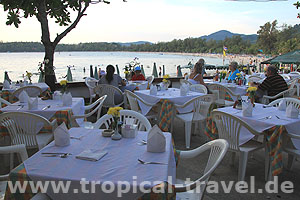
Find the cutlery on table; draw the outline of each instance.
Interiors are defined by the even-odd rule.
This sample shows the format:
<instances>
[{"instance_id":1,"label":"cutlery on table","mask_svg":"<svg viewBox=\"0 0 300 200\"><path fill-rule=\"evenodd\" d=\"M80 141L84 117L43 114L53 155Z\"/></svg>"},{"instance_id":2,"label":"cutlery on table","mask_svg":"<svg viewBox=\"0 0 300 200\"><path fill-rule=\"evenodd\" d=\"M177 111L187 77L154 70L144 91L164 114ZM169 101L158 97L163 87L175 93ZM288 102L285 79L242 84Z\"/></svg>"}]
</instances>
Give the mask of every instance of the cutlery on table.
<instances>
[{"instance_id":1,"label":"cutlery on table","mask_svg":"<svg viewBox=\"0 0 300 200\"><path fill-rule=\"evenodd\" d=\"M141 145L146 145L147 143L147 141L146 140L142 140L136 144Z\"/></svg>"},{"instance_id":2,"label":"cutlery on table","mask_svg":"<svg viewBox=\"0 0 300 200\"><path fill-rule=\"evenodd\" d=\"M280 117L276 115L276 118L282 120L290 121L291 120L280 118Z\"/></svg>"},{"instance_id":3,"label":"cutlery on table","mask_svg":"<svg viewBox=\"0 0 300 200\"><path fill-rule=\"evenodd\" d=\"M156 162L147 162L140 159L138 159L138 162L145 165L148 164L155 164L168 165L166 163Z\"/></svg>"},{"instance_id":4,"label":"cutlery on table","mask_svg":"<svg viewBox=\"0 0 300 200\"><path fill-rule=\"evenodd\" d=\"M46 110L46 109L50 108L50 105L49 105L45 107L41 110Z\"/></svg>"},{"instance_id":5,"label":"cutlery on table","mask_svg":"<svg viewBox=\"0 0 300 200\"><path fill-rule=\"evenodd\" d=\"M263 104L263 108L273 107L274 106L264 105Z\"/></svg>"},{"instance_id":6,"label":"cutlery on table","mask_svg":"<svg viewBox=\"0 0 300 200\"><path fill-rule=\"evenodd\" d=\"M265 120L273 118L271 117L273 116L268 116L266 117L261 118L258 120Z\"/></svg>"},{"instance_id":7,"label":"cutlery on table","mask_svg":"<svg viewBox=\"0 0 300 200\"><path fill-rule=\"evenodd\" d=\"M65 158L71 154L68 153L64 153L66 154L44 154L41 156L46 157L56 157Z\"/></svg>"},{"instance_id":8,"label":"cutlery on table","mask_svg":"<svg viewBox=\"0 0 300 200\"><path fill-rule=\"evenodd\" d=\"M70 136L70 139L75 139L80 140L85 136L83 135L78 137L72 136Z\"/></svg>"},{"instance_id":9,"label":"cutlery on table","mask_svg":"<svg viewBox=\"0 0 300 200\"><path fill-rule=\"evenodd\" d=\"M19 110L23 108L24 106L25 105L21 105L17 110Z\"/></svg>"}]
</instances>

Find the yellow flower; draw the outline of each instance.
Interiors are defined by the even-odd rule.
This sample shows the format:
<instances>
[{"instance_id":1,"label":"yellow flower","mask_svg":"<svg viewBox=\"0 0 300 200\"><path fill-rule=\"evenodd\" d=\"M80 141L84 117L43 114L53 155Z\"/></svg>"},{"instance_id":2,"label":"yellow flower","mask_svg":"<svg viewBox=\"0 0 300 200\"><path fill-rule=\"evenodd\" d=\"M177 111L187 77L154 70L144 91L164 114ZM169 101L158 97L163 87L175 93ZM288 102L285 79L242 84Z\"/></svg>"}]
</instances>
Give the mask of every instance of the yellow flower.
<instances>
[{"instance_id":1,"label":"yellow flower","mask_svg":"<svg viewBox=\"0 0 300 200\"><path fill-rule=\"evenodd\" d=\"M107 113L108 114L113 116L114 117L120 117L120 112L119 111L124 109L121 107L110 107Z\"/></svg>"},{"instance_id":2,"label":"yellow flower","mask_svg":"<svg viewBox=\"0 0 300 200\"><path fill-rule=\"evenodd\" d=\"M243 70L247 70L248 68L247 67L243 67Z\"/></svg>"},{"instance_id":3,"label":"yellow flower","mask_svg":"<svg viewBox=\"0 0 300 200\"><path fill-rule=\"evenodd\" d=\"M257 88L255 87L249 87L247 90L247 92L256 92L257 90Z\"/></svg>"},{"instance_id":4,"label":"yellow flower","mask_svg":"<svg viewBox=\"0 0 300 200\"><path fill-rule=\"evenodd\" d=\"M162 82L167 83L169 81L167 79L163 79Z\"/></svg>"},{"instance_id":5,"label":"yellow flower","mask_svg":"<svg viewBox=\"0 0 300 200\"><path fill-rule=\"evenodd\" d=\"M163 76L164 79L166 79L170 77L167 73L166 75Z\"/></svg>"},{"instance_id":6,"label":"yellow flower","mask_svg":"<svg viewBox=\"0 0 300 200\"><path fill-rule=\"evenodd\" d=\"M63 85L67 85L67 80L61 80L60 83L60 85L65 86Z\"/></svg>"},{"instance_id":7,"label":"yellow flower","mask_svg":"<svg viewBox=\"0 0 300 200\"><path fill-rule=\"evenodd\" d=\"M129 74L130 72L129 71L125 71L124 74Z\"/></svg>"}]
</instances>

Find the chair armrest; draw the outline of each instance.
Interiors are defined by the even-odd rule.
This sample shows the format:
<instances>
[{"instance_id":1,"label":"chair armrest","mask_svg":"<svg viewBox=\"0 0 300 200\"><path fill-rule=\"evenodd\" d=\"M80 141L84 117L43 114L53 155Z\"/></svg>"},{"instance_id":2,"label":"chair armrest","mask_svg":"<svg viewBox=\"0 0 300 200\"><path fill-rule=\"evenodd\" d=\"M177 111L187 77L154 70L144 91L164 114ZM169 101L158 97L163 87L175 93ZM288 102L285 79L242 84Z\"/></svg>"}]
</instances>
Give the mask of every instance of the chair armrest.
<instances>
[{"instance_id":1,"label":"chair armrest","mask_svg":"<svg viewBox=\"0 0 300 200\"><path fill-rule=\"evenodd\" d=\"M287 133L287 134L290 138L299 139L300 139L300 135L298 135L291 133Z\"/></svg>"}]
</instances>

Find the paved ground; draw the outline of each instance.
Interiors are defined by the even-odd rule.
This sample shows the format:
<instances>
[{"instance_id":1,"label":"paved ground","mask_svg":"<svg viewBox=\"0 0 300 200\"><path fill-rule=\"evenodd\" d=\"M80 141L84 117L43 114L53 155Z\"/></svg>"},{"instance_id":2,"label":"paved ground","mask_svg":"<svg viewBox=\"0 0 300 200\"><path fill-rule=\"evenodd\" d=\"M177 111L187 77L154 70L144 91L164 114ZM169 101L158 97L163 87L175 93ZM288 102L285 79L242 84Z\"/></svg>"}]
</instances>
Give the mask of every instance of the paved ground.
<instances>
[{"instance_id":1,"label":"paved ground","mask_svg":"<svg viewBox=\"0 0 300 200\"><path fill-rule=\"evenodd\" d=\"M211 200L225 199L236 200L243 200L254 199L258 200L262 199L276 199L295 200L300 198L300 161L296 162L292 171L285 169L279 177L279 193L266 193L264 189L260 195L258 192L252 193L248 192L243 194L239 193L234 190L237 179L238 158L236 158L234 166L230 165L231 157L230 153L227 154L222 162L210 179L212 181L216 181L220 188L218 193L205 193L204 200ZM246 181L250 186L250 176L255 176L255 191L265 188L264 173L264 154L263 149L259 151L254 153L250 159L249 157L246 174ZM177 169L177 177L181 179L188 177L194 180L201 176L206 164L208 153L204 153L204 154L194 159L186 160L181 160ZM175 121L174 135L175 145L178 150L186 150L184 136L184 124L179 121ZM192 137L191 144L191 149L195 148L205 143L207 138L203 136L203 127L202 130ZM291 181L294 185L294 192L290 194L285 194L280 191L280 185L285 181ZM226 185L231 181L235 181L232 187L232 191L226 194L222 188L221 190L221 181L225 181ZM0 182L0 200L2 195L3 198L5 183ZM284 162L286 163L287 156L284 153ZM213 190L216 188L209 187ZM187 197L182 199L188 199Z\"/></svg>"}]
</instances>

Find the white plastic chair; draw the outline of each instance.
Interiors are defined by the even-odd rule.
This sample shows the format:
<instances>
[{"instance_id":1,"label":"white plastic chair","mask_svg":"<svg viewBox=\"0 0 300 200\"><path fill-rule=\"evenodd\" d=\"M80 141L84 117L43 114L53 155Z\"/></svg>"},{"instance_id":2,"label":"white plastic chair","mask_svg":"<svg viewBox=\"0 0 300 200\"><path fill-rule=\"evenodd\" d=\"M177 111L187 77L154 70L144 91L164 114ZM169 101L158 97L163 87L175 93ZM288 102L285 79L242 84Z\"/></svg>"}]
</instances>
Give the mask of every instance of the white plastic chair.
<instances>
[{"instance_id":1,"label":"white plastic chair","mask_svg":"<svg viewBox=\"0 0 300 200\"><path fill-rule=\"evenodd\" d=\"M209 87L208 88L216 97L215 104L216 102L217 106L232 106L234 105L234 101L231 101L225 100L226 94L227 93L234 99L232 100L236 100L240 95L234 93L227 87L220 84L211 84L207 86Z\"/></svg>"},{"instance_id":2,"label":"white plastic chair","mask_svg":"<svg viewBox=\"0 0 300 200\"><path fill-rule=\"evenodd\" d=\"M290 88L286 90L281 92L274 96L272 96L264 95L262 99L262 103L265 104L269 104L270 100L279 99L277 98L284 97L282 98L287 97L291 97L295 94L296 90L296 88Z\"/></svg>"},{"instance_id":3,"label":"white plastic chair","mask_svg":"<svg viewBox=\"0 0 300 200\"><path fill-rule=\"evenodd\" d=\"M283 152L284 150L287 154L288 152L288 163L287 167L290 171L293 167L293 165L295 161L296 157L300 158L300 150L293 147L293 145L287 143L292 141L289 140L292 139L300 140L300 135L298 135L291 133L287 133L284 137L283 148Z\"/></svg>"},{"instance_id":4,"label":"white plastic chair","mask_svg":"<svg viewBox=\"0 0 300 200\"><path fill-rule=\"evenodd\" d=\"M189 86L190 91L193 91L205 94L209 93L208 92L208 91L206 87L207 86L205 86L201 84L193 84L195 85L190 85L190 88Z\"/></svg>"},{"instance_id":5,"label":"white plastic chair","mask_svg":"<svg viewBox=\"0 0 300 200\"><path fill-rule=\"evenodd\" d=\"M151 76L146 77L147 82L148 80L148 85L151 85L154 79L154 76L153 75Z\"/></svg>"},{"instance_id":6,"label":"white plastic chair","mask_svg":"<svg viewBox=\"0 0 300 200\"><path fill-rule=\"evenodd\" d=\"M84 109L86 113L83 115L73 115L72 118L73 120L81 118L85 118L86 119L91 116L96 112L97 112L97 116L96 120L98 120L99 119L101 114L102 106L107 96L108 95L105 95L99 98L93 103L91 105L85 106L84 105ZM83 124L77 124L82 127L85 125Z\"/></svg>"},{"instance_id":7,"label":"white plastic chair","mask_svg":"<svg viewBox=\"0 0 300 200\"><path fill-rule=\"evenodd\" d=\"M25 145L23 144L18 144L20 145L4 146L0 146L0 154L11 154L18 153L20 156L23 163L28 157L28 156ZM0 175L0 181L4 181L9 179L9 174L4 174L6 175ZM12 170L12 165L11 168L10 170Z\"/></svg>"},{"instance_id":8,"label":"white plastic chair","mask_svg":"<svg viewBox=\"0 0 300 200\"><path fill-rule=\"evenodd\" d=\"M184 199L195 199L202 199L205 191L206 186L209 180L211 175L220 164L226 154L228 147L228 141L221 139L216 139L218 140L211 141L195 149L188 151L181 151L180 156L181 162L187 159L193 158L202 154L203 152L210 151L206 166L204 170L203 175L195 181L193 181L190 183L186 183L182 184L183 181L177 179L175 186L176 197Z\"/></svg>"},{"instance_id":9,"label":"white plastic chair","mask_svg":"<svg viewBox=\"0 0 300 200\"><path fill-rule=\"evenodd\" d=\"M264 144L259 142L255 140L251 140L241 145L239 143L239 139L241 130L245 129L254 135L260 135L263 133L260 133L255 130L246 123L237 117L220 111L213 111L212 114L213 121L215 121L217 126L218 134L220 139L225 139L229 144L229 151L233 152L233 157L232 161L234 161L235 153L239 153L239 160L238 181L244 181L245 176L248 157L248 153L264 148ZM269 165L266 163L265 172L267 175L269 170ZM268 151L264 151L267 157ZM266 158L266 162L268 161Z\"/></svg>"},{"instance_id":10,"label":"white plastic chair","mask_svg":"<svg viewBox=\"0 0 300 200\"><path fill-rule=\"evenodd\" d=\"M284 79L285 80L290 80L290 76L287 74L280 74Z\"/></svg>"},{"instance_id":11,"label":"white plastic chair","mask_svg":"<svg viewBox=\"0 0 300 200\"><path fill-rule=\"evenodd\" d=\"M2 108L2 103L6 105L11 105L11 103L0 97L0 108Z\"/></svg>"},{"instance_id":12,"label":"white plastic chair","mask_svg":"<svg viewBox=\"0 0 300 200\"><path fill-rule=\"evenodd\" d=\"M125 93L129 103L131 110L141 113L141 110L139 105L138 102L139 101L146 105L146 106L150 106L152 107L156 104L154 104L147 102L143 99L137 95L130 91L126 90L125 89ZM155 113L151 110L145 116L145 117L150 120L151 119L156 119L158 114L159 113Z\"/></svg>"},{"instance_id":13,"label":"white plastic chair","mask_svg":"<svg viewBox=\"0 0 300 200\"><path fill-rule=\"evenodd\" d=\"M285 99L286 103L286 107L287 106L291 104L293 104L295 107L296 108L299 110L300 110L300 100L299 100L295 98L294 98L286 97L288 98L283 98L277 99L268 104L268 106L271 106L278 107L280 102L281 102L281 100Z\"/></svg>"},{"instance_id":14,"label":"white plastic chair","mask_svg":"<svg viewBox=\"0 0 300 200\"><path fill-rule=\"evenodd\" d=\"M27 149L38 148L39 150L45 146L53 140L53 131L56 126L56 119L50 122L45 118L39 115L31 113L23 112L5 112L0 115L0 124L5 127L6 127L10 136L12 145L25 144ZM44 133L38 134L42 127L47 126L52 128L51 133Z\"/></svg>"},{"instance_id":15,"label":"white plastic chair","mask_svg":"<svg viewBox=\"0 0 300 200\"><path fill-rule=\"evenodd\" d=\"M103 107L109 108L110 107L116 107L121 106L124 102L124 95L120 89L114 86L105 84L98 84L94 89L95 93L101 96L107 95L107 97L104 102L103 105ZM120 98L122 98L122 101L117 104L116 105L115 98L116 95L119 95Z\"/></svg>"},{"instance_id":16,"label":"white plastic chair","mask_svg":"<svg viewBox=\"0 0 300 200\"><path fill-rule=\"evenodd\" d=\"M133 118L135 119L134 124L138 125L138 130L143 131L150 131L151 127L151 125L147 118L141 114L137 112L130 110L120 110L120 121L125 121L126 118ZM113 121L113 117L110 115L106 114L100 118L94 124L94 129L104 128L103 127L103 126L107 129L108 129Z\"/></svg>"},{"instance_id":17,"label":"white plastic chair","mask_svg":"<svg viewBox=\"0 0 300 200\"><path fill-rule=\"evenodd\" d=\"M26 93L27 93L29 97L35 97L39 96L42 92L42 89L40 87L32 85L27 86L21 87L16 90L12 93L12 97L14 97L14 96L18 98L18 97L22 91L26 91Z\"/></svg>"},{"instance_id":18,"label":"white plastic chair","mask_svg":"<svg viewBox=\"0 0 300 200\"><path fill-rule=\"evenodd\" d=\"M192 83L187 80L183 79L180 79L180 84L186 83L184 84L192 85Z\"/></svg>"},{"instance_id":19,"label":"white plastic chair","mask_svg":"<svg viewBox=\"0 0 300 200\"><path fill-rule=\"evenodd\" d=\"M95 91L94 93L94 88L97 86L98 82L98 80L94 78L90 77L86 77L85 79L85 83L89 90L90 98L90 105L92 102L93 98L97 97L96 96Z\"/></svg>"},{"instance_id":20,"label":"white plastic chair","mask_svg":"<svg viewBox=\"0 0 300 200\"><path fill-rule=\"evenodd\" d=\"M185 103L186 104L180 105L174 104L175 109L181 108L185 108L191 105L193 105L193 110L192 112L180 114L181 113L175 114L174 118L176 118L184 122L185 126L185 136L186 148L190 148L191 133L192 123L196 123L197 124L205 120L206 120L210 105L211 105L213 99L211 95L206 96L205 94L204 96L196 97L192 99ZM173 128L174 122L173 120L171 127L171 132L173 132ZM207 100L205 102L204 98L205 99ZM196 130L197 126L195 126Z\"/></svg>"}]
</instances>

